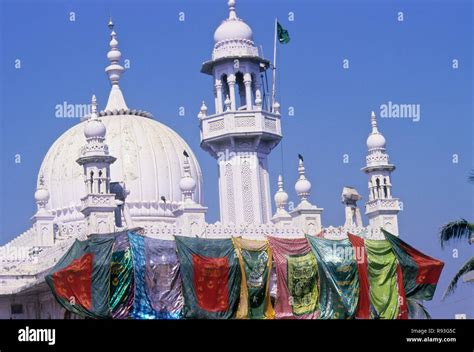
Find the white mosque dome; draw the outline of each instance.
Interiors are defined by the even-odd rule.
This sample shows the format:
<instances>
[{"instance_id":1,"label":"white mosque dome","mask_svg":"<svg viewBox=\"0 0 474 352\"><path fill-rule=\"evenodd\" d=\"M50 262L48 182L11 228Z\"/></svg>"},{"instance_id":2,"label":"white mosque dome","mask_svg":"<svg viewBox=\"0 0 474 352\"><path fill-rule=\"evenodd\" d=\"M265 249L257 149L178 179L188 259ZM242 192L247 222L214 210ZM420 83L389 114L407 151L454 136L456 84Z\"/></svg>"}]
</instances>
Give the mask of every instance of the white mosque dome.
<instances>
[{"instance_id":1,"label":"white mosque dome","mask_svg":"<svg viewBox=\"0 0 474 352\"><path fill-rule=\"evenodd\" d=\"M374 134L370 134L366 141L368 149L380 149L385 148L386 142L385 138L382 134L378 133L372 133Z\"/></svg>"},{"instance_id":2,"label":"white mosque dome","mask_svg":"<svg viewBox=\"0 0 474 352\"><path fill-rule=\"evenodd\" d=\"M214 39L215 43L227 40L246 40L253 41L253 34L251 29L243 20L239 19L226 19L216 30L214 34Z\"/></svg>"},{"instance_id":3,"label":"white mosque dome","mask_svg":"<svg viewBox=\"0 0 474 352\"><path fill-rule=\"evenodd\" d=\"M133 111L128 114L104 116L100 118L106 129L106 142L109 147L109 153L117 159L111 166L111 182L124 182L126 188L129 193L125 201L130 204L132 217L134 213L133 209L153 208L153 204L158 204L163 195L168 202L178 202L182 200L180 181L182 177L184 158L183 151L186 150L189 155L190 172L197 184L193 199L196 203L201 203L202 174L197 160L187 143L174 131L165 125L153 119L142 116L134 115ZM45 187L49 192L50 198L46 208L55 212L57 216L62 217L66 214L71 217L71 212L79 213L81 203L81 198L85 196L83 169L76 161L80 154L80 150L86 143L83 127L91 125L87 120L72 127L56 140L47 153L42 163L39 174L44 176ZM40 181L38 176L38 185Z\"/></svg>"}]
</instances>

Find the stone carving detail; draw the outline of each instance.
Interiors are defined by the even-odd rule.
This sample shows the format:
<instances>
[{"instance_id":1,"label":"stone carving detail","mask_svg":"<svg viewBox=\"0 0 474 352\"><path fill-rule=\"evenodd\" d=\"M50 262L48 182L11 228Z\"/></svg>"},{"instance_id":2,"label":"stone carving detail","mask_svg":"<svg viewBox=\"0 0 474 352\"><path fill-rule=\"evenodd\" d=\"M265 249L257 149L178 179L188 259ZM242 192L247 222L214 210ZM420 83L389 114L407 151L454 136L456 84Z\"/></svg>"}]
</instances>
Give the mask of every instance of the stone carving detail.
<instances>
[{"instance_id":1,"label":"stone carving detail","mask_svg":"<svg viewBox=\"0 0 474 352\"><path fill-rule=\"evenodd\" d=\"M225 168L226 190L227 188L227 200L228 208L227 206L229 221L231 222L235 222L235 207L234 190L233 185L234 187L233 173L232 166L229 162Z\"/></svg>"},{"instance_id":2,"label":"stone carving detail","mask_svg":"<svg viewBox=\"0 0 474 352\"><path fill-rule=\"evenodd\" d=\"M229 56L229 55L238 57L247 56L254 57L259 55L258 50L253 41L244 39L228 39L220 42L215 45L212 55L212 59L215 60L221 57Z\"/></svg>"},{"instance_id":3,"label":"stone carving detail","mask_svg":"<svg viewBox=\"0 0 474 352\"><path fill-rule=\"evenodd\" d=\"M267 118L265 118L265 129L272 131L276 131L276 120Z\"/></svg>"},{"instance_id":4,"label":"stone carving detail","mask_svg":"<svg viewBox=\"0 0 474 352\"><path fill-rule=\"evenodd\" d=\"M224 129L224 119L220 119L215 121L209 122L208 126L209 132L214 132L219 130Z\"/></svg>"},{"instance_id":5,"label":"stone carving detail","mask_svg":"<svg viewBox=\"0 0 474 352\"><path fill-rule=\"evenodd\" d=\"M242 117L236 117L235 120L235 126L238 127L251 127L255 126L255 121L254 117L250 116L246 116Z\"/></svg>"},{"instance_id":6,"label":"stone carving detail","mask_svg":"<svg viewBox=\"0 0 474 352\"><path fill-rule=\"evenodd\" d=\"M244 210L244 221L247 223L253 223L254 221L253 197L251 178L251 170L249 161L245 160L243 163L241 171L242 181L243 202Z\"/></svg>"}]
</instances>

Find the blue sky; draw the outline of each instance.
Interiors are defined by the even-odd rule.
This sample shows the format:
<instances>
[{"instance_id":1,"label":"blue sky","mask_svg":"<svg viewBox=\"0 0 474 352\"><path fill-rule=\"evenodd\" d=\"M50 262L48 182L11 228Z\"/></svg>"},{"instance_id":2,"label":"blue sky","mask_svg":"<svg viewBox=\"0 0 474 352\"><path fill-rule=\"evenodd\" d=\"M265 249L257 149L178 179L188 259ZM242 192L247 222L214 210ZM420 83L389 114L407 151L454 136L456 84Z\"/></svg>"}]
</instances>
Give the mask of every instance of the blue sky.
<instances>
[{"instance_id":1,"label":"blue sky","mask_svg":"<svg viewBox=\"0 0 474 352\"><path fill-rule=\"evenodd\" d=\"M342 225L344 216L340 195L344 185L354 185L367 200L367 178L359 169L365 165L366 146L365 141L370 130L370 112L389 102L420 105L421 117L417 123L409 119L379 119L379 128L385 136L391 160L397 167L392 177L393 195L403 200L404 210L398 215L402 239L426 253L446 262L434 300L425 304L435 318L453 318L455 313L466 313L474 319L473 286L461 283L456 293L442 304L440 298L451 277L473 253L472 247L461 241L441 251L437 237L438 229L444 223L462 217L473 220L473 186L466 181L473 164L472 57L472 5L470 1L275 1L237 0L237 14L252 27L256 43L263 46L264 55L271 60L273 40L273 21L276 16L291 35L291 43L279 47L278 99L282 106L283 144L272 153L269 161L273 194L278 173L282 170L291 200L297 201L293 186L297 176L297 152L304 155L307 174L313 185L311 201L324 209L323 225ZM205 205L209 207L208 222L218 220L217 168L214 160L199 148L198 112L202 99L212 106L212 79L199 72L201 63L211 57L214 30L227 15L226 1L41 1L0 1L0 65L1 166L0 179L0 245L26 230L35 211L34 194L37 174L43 157L52 143L78 120L55 118L55 106L64 102L75 104L89 103L91 95L95 93L101 106L105 105L110 85L104 71L109 40L108 17L113 16L123 59L130 59L131 66L119 82L129 107L150 111L159 120L177 131L189 144L198 157L204 176ZM186 116L177 115L180 106L185 106ZM21 154L21 164L15 164L14 154ZM179 22L179 12L185 12L185 22ZM21 59L21 69L15 69L15 59ZM349 69L343 69L343 59L349 59ZM459 60L459 69L452 68L453 59ZM70 11L75 12L76 21L69 21ZM288 116L289 107L294 107L295 116ZM343 163L343 154L349 154L349 163ZM288 12L294 12L294 21L289 21ZM453 258L453 249L459 250L459 257ZM401 10L405 21L396 20ZM457 155L458 162L453 164L453 155Z\"/></svg>"}]
</instances>

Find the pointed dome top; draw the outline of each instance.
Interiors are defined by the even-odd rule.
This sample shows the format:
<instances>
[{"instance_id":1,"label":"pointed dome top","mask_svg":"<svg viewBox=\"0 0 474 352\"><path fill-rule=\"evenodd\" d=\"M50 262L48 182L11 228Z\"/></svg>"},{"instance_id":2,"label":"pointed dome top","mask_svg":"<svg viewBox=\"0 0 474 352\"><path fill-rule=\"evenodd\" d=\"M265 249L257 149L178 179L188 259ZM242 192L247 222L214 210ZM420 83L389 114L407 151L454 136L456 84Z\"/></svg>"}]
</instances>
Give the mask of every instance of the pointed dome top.
<instances>
[{"instance_id":1,"label":"pointed dome top","mask_svg":"<svg viewBox=\"0 0 474 352\"><path fill-rule=\"evenodd\" d=\"M253 41L253 34L251 29L244 21L237 17L235 9L235 0L228 0L229 12L229 17L225 20L222 23L216 30L214 34L214 39L215 43L227 40L246 40Z\"/></svg>"},{"instance_id":2,"label":"pointed dome top","mask_svg":"<svg viewBox=\"0 0 474 352\"><path fill-rule=\"evenodd\" d=\"M253 41L253 33L251 28L241 19L237 16L235 8L235 0L228 0L229 14L228 18L223 21L216 30L214 34L214 48L212 56L213 60L224 58L237 57L258 57L258 50Z\"/></svg>"},{"instance_id":3,"label":"pointed dome top","mask_svg":"<svg viewBox=\"0 0 474 352\"><path fill-rule=\"evenodd\" d=\"M372 129L371 133L367 139L367 146L369 150L378 149L384 149L386 144L386 141L383 135L378 131L377 126L376 116L374 111L372 111L371 116L371 123Z\"/></svg>"},{"instance_id":4,"label":"pointed dome top","mask_svg":"<svg viewBox=\"0 0 474 352\"><path fill-rule=\"evenodd\" d=\"M106 67L105 71L108 76L112 86L106 108L104 109L107 111L120 110L122 109L127 110L128 108L126 104L118 83L122 73L125 71L124 67L119 64L121 57L121 53L118 48L117 33L113 30L114 24L110 17L108 24L109 29L111 30L111 34L110 49L107 55L108 60L110 61L110 65Z\"/></svg>"}]
</instances>

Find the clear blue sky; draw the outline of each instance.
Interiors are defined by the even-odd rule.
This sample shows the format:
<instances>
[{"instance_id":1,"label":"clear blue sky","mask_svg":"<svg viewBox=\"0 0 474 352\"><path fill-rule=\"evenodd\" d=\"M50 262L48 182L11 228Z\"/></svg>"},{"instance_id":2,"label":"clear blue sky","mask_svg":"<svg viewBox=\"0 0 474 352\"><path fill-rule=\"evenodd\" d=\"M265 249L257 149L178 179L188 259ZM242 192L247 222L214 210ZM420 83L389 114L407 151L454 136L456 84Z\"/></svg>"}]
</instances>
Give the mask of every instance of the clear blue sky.
<instances>
[{"instance_id":1,"label":"clear blue sky","mask_svg":"<svg viewBox=\"0 0 474 352\"><path fill-rule=\"evenodd\" d=\"M379 128L385 135L391 160L397 167L392 179L394 195L403 201L404 211L399 214L400 234L405 241L446 263L435 297L427 306L434 317L453 318L455 313L466 313L474 319L473 285L461 283L455 294L441 304L440 297L453 274L473 253L472 246L459 242L441 251L437 237L438 229L444 223L462 217L473 220L473 186L466 181L473 163L472 58L472 5L470 1L271 1L237 0L237 12L253 29L255 42L263 46L265 56L272 58L273 22L276 15L291 35L291 43L279 47L279 98L283 113L283 171L289 196L296 201L293 185L297 175L297 153L304 154L307 174L313 185L311 200L324 209L323 225L342 225L344 216L340 196L343 185L353 185L367 200L367 178L359 169L364 166L366 151L365 141L370 130L369 116L372 109L378 113L383 103L421 104L421 120L415 123L409 119L379 119ZM27 230L35 210L34 195L37 174L43 157L52 143L78 120L55 118L55 105L65 102L76 104L88 103L93 92L103 108L109 92L109 83L104 72L109 39L108 16L113 15L123 58L131 61L131 67L122 78L121 87L129 107L146 110L182 135L197 155L204 175L205 205L209 206L208 221L218 220L217 168L214 160L200 149L197 113L203 98L212 107L212 79L199 72L201 63L211 57L214 30L227 15L226 1L130 1L113 2L71 1L1 1L0 81L1 101L0 244ZM269 159L273 194L282 165L279 146ZM186 117L177 116L180 105L186 108ZM14 154L21 154L22 164L14 164ZM452 69L452 59L459 59L459 70ZM289 106L295 107L295 116L286 116ZM15 59L21 59L22 69L14 69ZM342 69L343 59L349 59L350 69ZM404 22L397 22L398 11L404 12ZM76 13L76 22L69 21L70 10ZM459 258L452 258L452 249L459 249ZM178 21L179 12L185 12L185 22ZM343 154L349 154L349 164L343 164ZM289 11L294 12L294 21L287 20ZM459 162L453 164L453 154L458 154Z\"/></svg>"}]
</instances>

